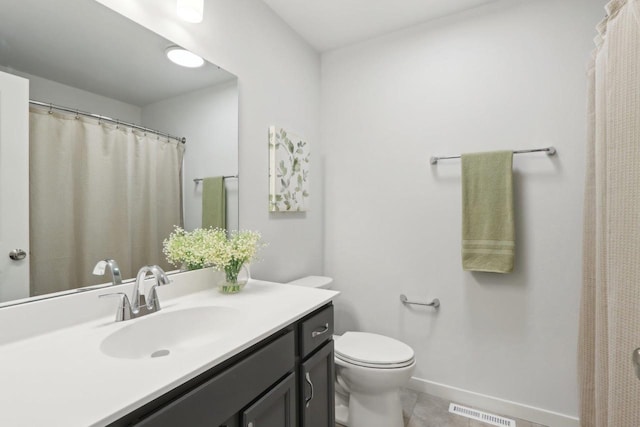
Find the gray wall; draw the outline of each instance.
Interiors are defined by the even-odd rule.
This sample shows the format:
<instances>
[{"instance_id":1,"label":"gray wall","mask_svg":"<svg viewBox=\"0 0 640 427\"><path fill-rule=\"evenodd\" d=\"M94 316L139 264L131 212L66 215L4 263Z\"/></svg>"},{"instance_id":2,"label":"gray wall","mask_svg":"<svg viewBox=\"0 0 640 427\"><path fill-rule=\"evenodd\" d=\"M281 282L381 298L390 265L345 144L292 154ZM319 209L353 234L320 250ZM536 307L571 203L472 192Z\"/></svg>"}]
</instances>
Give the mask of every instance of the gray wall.
<instances>
[{"instance_id":1,"label":"gray wall","mask_svg":"<svg viewBox=\"0 0 640 427\"><path fill-rule=\"evenodd\" d=\"M597 23L603 18L603 0L543 0L535 1L502 1L322 55L322 124L326 190L325 273L335 278L335 287L343 293L336 304L338 329L367 330L404 340L416 350L417 364L414 386L445 393L460 389L567 415L565 421L577 416L576 356L581 275L582 216L586 118L586 68ZM552 159L543 154L514 156L516 220L516 270L510 275L462 272L460 251L461 233L460 160L441 161L437 166L428 165L430 156L467 152L543 147L555 144L559 154ZM431 309L407 309L397 301L401 292L418 301L438 297L443 305L437 314Z\"/></svg>"}]
</instances>

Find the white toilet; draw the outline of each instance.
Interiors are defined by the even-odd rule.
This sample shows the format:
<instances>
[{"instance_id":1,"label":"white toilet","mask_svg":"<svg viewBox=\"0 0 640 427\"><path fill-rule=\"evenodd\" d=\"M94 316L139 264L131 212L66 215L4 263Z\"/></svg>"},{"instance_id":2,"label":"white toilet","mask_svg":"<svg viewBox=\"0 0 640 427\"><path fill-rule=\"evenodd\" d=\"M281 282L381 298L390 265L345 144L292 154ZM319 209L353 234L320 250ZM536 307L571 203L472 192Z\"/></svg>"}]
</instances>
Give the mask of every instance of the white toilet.
<instances>
[{"instance_id":1,"label":"white toilet","mask_svg":"<svg viewBox=\"0 0 640 427\"><path fill-rule=\"evenodd\" d=\"M403 427L402 407L400 400L399 389L408 382L415 368L414 352L412 348L397 340L381 335L362 332L347 332L340 336L335 335L336 395L336 422L349 427ZM289 284L329 289L332 282L331 278L320 276L309 276L289 283Z\"/></svg>"}]
</instances>

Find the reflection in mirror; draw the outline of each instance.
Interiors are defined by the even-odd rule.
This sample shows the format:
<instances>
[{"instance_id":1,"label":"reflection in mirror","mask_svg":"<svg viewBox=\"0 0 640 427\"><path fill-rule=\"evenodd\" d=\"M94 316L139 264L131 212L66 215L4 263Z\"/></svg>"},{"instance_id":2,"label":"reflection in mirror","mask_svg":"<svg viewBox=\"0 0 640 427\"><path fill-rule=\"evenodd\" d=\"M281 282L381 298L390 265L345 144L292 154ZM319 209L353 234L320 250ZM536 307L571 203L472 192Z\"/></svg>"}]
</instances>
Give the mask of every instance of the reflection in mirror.
<instances>
[{"instance_id":1,"label":"reflection in mirror","mask_svg":"<svg viewBox=\"0 0 640 427\"><path fill-rule=\"evenodd\" d=\"M0 283L0 304L40 295L60 295L62 291L108 282L110 277L92 275L95 264L104 259L115 259L124 279L132 278L141 266L154 263L170 271L162 251L162 242L177 225L188 230L202 226L203 210L203 178L223 176L225 195L207 190L204 196L226 205L225 228L238 229L238 125L237 78L209 62L199 68L182 68L168 61L164 50L174 44L94 1L59 0L55 2L0 0L0 71L28 78L31 103L29 115L29 171L12 171L30 182L29 250L26 259L15 263L16 268L29 262L30 279L25 275L24 283Z\"/></svg>"}]
</instances>

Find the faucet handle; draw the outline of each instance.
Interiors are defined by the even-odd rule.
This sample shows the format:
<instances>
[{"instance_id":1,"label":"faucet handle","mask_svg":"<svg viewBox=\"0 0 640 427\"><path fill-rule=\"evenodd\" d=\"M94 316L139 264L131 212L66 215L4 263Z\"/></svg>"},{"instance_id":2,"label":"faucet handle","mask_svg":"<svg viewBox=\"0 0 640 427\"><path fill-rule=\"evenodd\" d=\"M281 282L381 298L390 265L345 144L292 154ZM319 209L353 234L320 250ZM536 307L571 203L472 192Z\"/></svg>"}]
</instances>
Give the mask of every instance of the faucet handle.
<instances>
[{"instance_id":1,"label":"faucet handle","mask_svg":"<svg viewBox=\"0 0 640 427\"><path fill-rule=\"evenodd\" d=\"M116 297L120 298L120 302L117 309L116 316L116 322L127 320L129 320L134 317L133 311L128 296L124 293L118 292L116 293L111 293L100 295L99 298L108 297Z\"/></svg>"}]
</instances>

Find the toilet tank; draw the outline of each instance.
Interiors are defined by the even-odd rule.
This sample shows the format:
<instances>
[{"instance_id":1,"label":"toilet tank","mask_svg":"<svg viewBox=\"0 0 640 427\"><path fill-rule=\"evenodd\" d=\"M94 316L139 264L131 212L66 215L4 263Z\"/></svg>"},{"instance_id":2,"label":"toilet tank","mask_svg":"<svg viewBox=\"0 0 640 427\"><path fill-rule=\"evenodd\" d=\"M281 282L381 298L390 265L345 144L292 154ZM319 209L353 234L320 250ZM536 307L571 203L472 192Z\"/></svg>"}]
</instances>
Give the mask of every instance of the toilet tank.
<instances>
[{"instance_id":1,"label":"toilet tank","mask_svg":"<svg viewBox=\"0 0 640 427\"><path fill-rule=\"evenodd\" d=\"M331 289L331 285L334 280L330 277L322 276L308 276L286 283L292 285L303 286L315 288L327 289Z\"/></svg>"}]
</instances>

